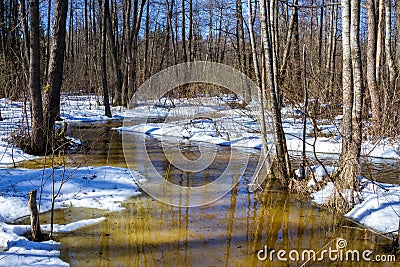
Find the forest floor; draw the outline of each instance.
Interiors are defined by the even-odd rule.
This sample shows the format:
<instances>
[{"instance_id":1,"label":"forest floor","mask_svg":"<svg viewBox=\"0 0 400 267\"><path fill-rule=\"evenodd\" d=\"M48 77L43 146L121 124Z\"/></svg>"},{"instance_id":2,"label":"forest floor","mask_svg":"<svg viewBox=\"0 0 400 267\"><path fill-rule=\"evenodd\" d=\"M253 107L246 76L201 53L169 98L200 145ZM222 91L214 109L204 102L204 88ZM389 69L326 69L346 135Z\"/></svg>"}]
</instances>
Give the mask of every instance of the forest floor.
<instances>
[{"instance_id":1,"label":"forest floor","mask_svg":"<svg viewBox=\"0 0 400 267\"><path fill-rule=\"evenodd\" d=\"M72 206L104 209L113 211L122 209L120 203L130 197L140 193L135 181L145 178L135 171L107 166L97 167L59 167L55 169L30 170L12 167L14 163L36 158L27 154L10 143L12 133L21 129L29 120L29 116L24 115L24 103L0 98L0 109L3 121L0 121L0 249L4 248L4 252L0 253L0 266L18 262L19 265L37 264L59 266L68 265L59 258L59 244L53 241L47 241L39 244L31 242L24 236L29 230L29 226L11 224L17 219L30 214L27 205L27 195L30 190L39 189L43 185L40 207L41 212L51 209L51 182L53 175L58 178L55 186L56 190L63 185L55 204L56 208ZM112 107L113 119L122 119L132 117L145 118L144 123L133 126L125 125L116 129L121 133L133 132L172 142L203 142L246 149L261 149L262 144L259 132L259 123L250 111L237 108L221 108L231 105L233 101L230 97L203 98L156 102L127 111L120 107ZM365 226L386 233L396 231L400 216L400 185L374 182L363 177L359 177L362 187L361 195L364 201L356 205L346 216ZM64 95L61 104L61 118L68 122L91 122L106 121L111 118L103 116L105 107L98 105L99 99L93 96L82 96ZM306 132L306 151L337 157L340 152L341 142L339 131L340 127L340 117L330 121L320 121L318 127L320 137L314 138L312 122L308 121ZM295 153L301 152L303 145L302 137L303 127L300 110L288 107L283 110L284 120L283 126L286 134L288 148ZM385 138L372 142L367 139L362 146L362 155L373 161L384 159L400 160L399 144ZM103 217L74 222L66 225L55 225L55 232L67 232L103 220ZM333 184L327 182L321 191L314 190L311 196L315 203L322 204L332 193ZM336 166L310 166L309 170L313 171L318 182L326 177L325 169L331 174ZM163 118L163 123L148 123L146 118ZM312 188L315 184L314 179L309 179L308 186ZM49 225L42 225L43 230L49 229ZM71 140L78 145L81 140ZM272 136L268 133L268 140L272 140Z\"/></svg>"}]
</instances>

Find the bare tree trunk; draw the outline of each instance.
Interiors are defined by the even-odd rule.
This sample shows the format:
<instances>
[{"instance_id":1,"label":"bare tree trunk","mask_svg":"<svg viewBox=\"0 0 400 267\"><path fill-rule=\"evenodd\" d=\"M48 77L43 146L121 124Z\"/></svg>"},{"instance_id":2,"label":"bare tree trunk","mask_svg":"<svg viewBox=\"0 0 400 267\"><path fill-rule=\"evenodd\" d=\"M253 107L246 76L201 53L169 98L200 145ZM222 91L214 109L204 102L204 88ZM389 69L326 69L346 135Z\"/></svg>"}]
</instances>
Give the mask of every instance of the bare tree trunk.
<instances>
[{"instance_id":1,"label":"bare tree trunk","mask_svg":"<svg viewBox=\"0 0 400 267\"><path fill-rule=\"evenodd\" d=\"M367 0L368 29L368 37L367 60L367 80L371 101L372 116L375 124L378 124L380 120L381 110L380 98L379 96L376 77L377 77L375 63L376 65L377 41L376 16L375 9L375 0Z\"/></svg>"},{"instance_id":2,"label":"bare tree trunk","mask_svg":"<svg viewBox=\"0 0 400 267\"><path fill-rule=\"evenodd\" d=\"M266 136L267 131L266 127L265 110L265 102L266 104L265 93L261 84L262 83L261 79L259 66L257 56L256 45L254 35L254 31L253 27L255 14L253 16L253 10L251 0L247 0L248 8L248 16L249 32L252 51L253 65L254 70L257 84L259 86L259 90L258 94L260 102L259 104L259 108L261 115L261 131L263 150L265 154L268 148L268 144Z\"/></svg>"},{"instance_id":3,"label":"bare tree trunk","mask_svg":"<svg viewBox=\"0 0 400 267\"><path fill-rule=\"evenodd\" d=\"M342 75L343 99L343 108L342 131L342 153L346 153L352 141L352 120L353 98L352 65L350 28L350 16L351 18L350 5L349 0L341 1L342 5L342 35L343 57L342 61L343 65Z\"/></svg>"},{"instance_id":4,"label":"bare tree trunk","mask_svg":"<svg viewBox=\"0 0 400 267\"><path fill-rule=\"evenodd\" d=\"M320 71L322 67L322 59L323 35L324 17L324 6L325 2L326 1L322 0L320 10L319 32L318 39L318 64Z\"/></svg>"},{"instance_id":5,"label":"bare tree trunk","mask_svg":"<svg viewBox=\"0 0 400 267\"><path fill-rule=\"evenodd\" d=\"M255 13L253 16L253 12L251 0L248 0L248 16L249 32L250 40L252 51L253 66L257 83L257 84L261 89L261 81L260 70L257 57L256 42L255 43L254 31L253 27L254 23Z\"/></svg>"},{"instance_id":6,"label":"bare tree trunk","mask_svg":"<svg viewBox=\"0 0 400 267\"><path fill-rule=\"evenodd\" d=\"M167 10L167 17L165 34L165 38L164 43L162 48L161 61L158 71L161 71L163 67L163 65L167 51L169 51L170 30L169 15L170 11L168 7ZM168 0L165 1L168 2Z\"/></svg>"},{"instance_id":7,"label":"bare tree trunk","mask_svg":"<svg viewBox=\"0 0 400 267\"><path fill-rule=\"evenodd\" d=\"M333 42L335 37L333 33L334 33L335 17L336 12L335 11L335 5L333 5L333 1L335 0L331 0L331 2L332 6L330 7L329 14L329 26L327 34L328 34L328 42L327 47L328 49L327 54L326 65L325 67L328 72L329 72L333 71L330 69L331 63L333 57L332 53L333 47Z\"/></svg>"},{"instance_id":8,"label":"bare tree trunk","mask_svg":"<svg viewBox=\"0 0 400 267\"><path fill-rule=\"evenodd\" d=\"M132 69L133 62L132 55L132 45L130 40L132 35L131 22L131 1L126 1L124 4L124 31L125 59L125 75L123 85L123 90L122 94L123 102L123 106L127 106L130 100L129 91L129 87L132 86L132 74L133 76Z\"/></svg>"},{"instance_id":9,"label":"bare tree trunk","mask_svg":"<svg viewBox=\"0 0 400 267\"><path fill-rule=\"evenodd\" d=\"M283 131L279 101L279 91L278 84L276 81L277 73L277 62L274 63L277 57L272 55L275 53L276 45L273 44L272 39L274 35L271 29L274 20L273 15L268 12L272 9L267 9L265 1L260 1L260 10L261 32L264 51L265 61L264 65L266 70L265 73L268 79L268 84L271 106L271 110L273 123L274 139L276 148L278 169L278 177L284 186L288 186L288 180L290 176L290 163L288 160L285 136Z\"/></svg>"},{"instance_id":10,"label":"bare tree trunk","mask_svg":"<svg viewBox=\"0 0 400 267\"><path fill-rule=\"evenodd\" d=\"M189 30L188 43L189 57L189 61L192 61L193 59L193 54L192 50L193 44L193 0L189 0Z\"/></svg>"},{"instance_id":11,"label":"bare tree trunk","mask_svg":"<svg viewBox=\"0 0 400 267\"><path fill-rule=\"evenodd\" d=\"M377 42L376 63L376 79L378 86L378 88L381 84L381 67L383 52L384 28L385 29L384 8L385 8L384 1L386 0L378 0L378 25L377 30L378 28L377 37Z\"/></svg>"},{"instance_id":12,"label":"bare tree trunk","mask_svg":"<svg viewBox=\"0 0 400 267\"><path fill-rule=\"evenodd\" d=\"M352 111L352 125L353 129L352 134L352 140L354 144L355 149L357 153L356 155L357 159L360 157L362 138L362 111L364 94L363 73L362 63L361 58L360 35L360 0L351 0L351 26L350 37L352 61L353 77L353 93L354 95Z\"/></svg>"},{"instance_id":13,"label":"bare tree trunk","mask_svg":"<svg viewBox=\"0 0 400 267\"><path fill-rule=\"evenodd\" d=\"M111 17L109 8L109 4L108 0L105 0L105 5L104 14L106 22L106 29L110 47L111 49L111 53L116 76L116 81L117 83L115 93L115 99L113 105L114 105L118 106L122 104L122 74L120 66L120 61L118 57L115 38L112 28Z\"/></svg>"},{"instance_id":14,"label":"bare tree trunk","mask_svg":"<svg viewBox=\"0 0 400 267\"><path fill-rule=\"evenodd\" d=\"M74 60L74 23L73 19L74 17L74 13L73 0L71 0L70 3L69 25L68 46L68 51L67 55L71 57L72 61Z\"/></svg>"},{"instance_id":15,"label":"bare tree trunk","mask_svg":"<svg viewBox=\"0 0 400 267\"><path fill-rule=\"evenodd\" d=\"M150 30L150 25L149 27L150 21L150 2L149 0L147 1L146 12L145 33L145 43L144 62L144 80L146 80L148 78L149 66L150 59L148 58L149 56L149 48ZM181 0L184 1L186 0Z\"/></svg>"},{"instance_id":16,"label":"bare tree trunk","mask_svg":"<svg viewBox=\"0 0 400 267\"><path fill-rule=\"evenodd\" d=\"M307 160L306 151L306 144L307 124L308 104L309 101L307 75L307 52L304 45L303 50L303 71L304 75L303 80L304 99L303 106L303 134L302 139L303 137L302 158L302 174L301 176L304 180L305 176L305 173Z\"/></svg>"},{"instance_id":17,"label":"bare tree trunk","mask_svg":"<svg viewBox=\"0 0 400 267\"><path fill-rule=\"evenodd\" d=\"M386 89L384 93L384 109L388 109L390 104L392 100L393 90L395 89L395 85L397 74L393 58L392 51L392 44L391 46L392 38L392 32L391 28L392 24L391 13L391 0L385 0L385 54L389 72L389 81L388 86L383 87Z\"/></svg>"},{"instance_id":18,"label":"bare tree trunk","mask_svg":"<svg viewBox=\"0 0 400 267\"><path fill-rule=\"evenodd\" d=\"M274 65L275 63L277 68L278 64L278 60L280 53L280 46L278 32L278 12L279 8L278 5L278 0L268 0L269 2L270 12L271 30L271 34L272 38L271 39L273 43L274 47L274 51L273 56L277 58L275 59L274 60ZM278 71L275 76L279 76ZM278 83L277 79L276 82Z\"/></svg>"},{"instance_id":19,"label":"bare tree trunk","mask_svg":"<svg viewBox=\"0 0 400 267\"><path fill-rule=\"evenodd\" d=\"M24 60L25 70L28 76L29 71L30 51L30 41L28 25L28 21L26 11L26 2L25 0L21 0L20 3L20 8L21 22L23 35L24 41ZM30 78L26 79L29 80L29 79Z\"/></svg>"},{"instance_id":20,"label":"bare tree trunk","mask_svg":"<svg viewBox=\"0 0 400 267\"><path fill-rule=\"evenodd\" d=\"M246 66L245 45L244 36L243 17L242 4L241 0L236 0L236 25L237 49L237 53L239 65L241 72L246 73Z\"/></svg>"},{"instance_id":21,"label":"bare tree trunk","mask_svg":"<svg viewBox=\"0 0 400 267\"><path fill-rule=\"evenodd\" d=\"M177 62L177 58L175 41L174 32L172 21L172 17L174 4L174 0L171 0L171 5L169 4L169 0L165 0L166 6L167 20L168 28L167 28L169 32L167 32L168 37L169 38L167 39L172 41L172 48L173 52L174 64L178 63ZM167 43L165 44L169 46L169 43Z\"/></svg>"},{"instance_id":22,"label":"bare tree trunk","mask_svg":"<svg viewBox=\"0 0 400 267\"><path fill-rule=\"evenodd\" d=\"M182 46L183 58L184 62L186 62L188 61L186 49L186 19L185 2L187 0L181 0L182 8L182 34L181 32L182 38Z\"/></svg>"},{"instance_id":23,"label":"bare tree trunk","mask_svg":"<svg viewBox=\"0 0 400 267\"><path fill-rule=\"evenodd\" d=\"M30 0L30 61L29 74L30 72L29 86L31 95L32 123L32 135L31 142L32 152L39 155L44 153L45 147L45 143L43 127L43 115L42 94L40 84L40 31L39 4L39 0Z\"/></svg>"},{"instance_id":24,"label":"bare tree trunk","mask_svg":"<svg viewBox=\"0 0 400 267\"><path fill-rule=\"evenodd\" d=\"M39 214L36 201L37 193L36 189L28 193L28 202L29 208L31 215L30 214L32 237L32 241L39 242L43 241L43 237L41 231L40 225Z\"/></svg>"},{"instance_id":25,"label":"bare tree trunk","mask_svg":"<svg viewBox=\"0 0 400 267\"><path fill-rule=\"evenodd\" d=\"M53 133L56 119L59 115L60 111L60 95L62 84L64 60L66 44L65 42L66 36L66 24L68 8L68 0L55 0L54 16L52 30L53 35L51 49L49 57L49 71L47 84L45 90L45 95L44 116L45 128L48 143L53 137Z\"/></svg>"},{"instance_id":26,"label":"bare tree trunk","mask_svg":"<svg viewBox=\"0 0 400 267\"><path fill-rule=\"evenodd\" d=\"M342 212L346 212L354 206L356 197L353 192L358 189L357 178L361 170L359 160L361 145L362 108L364 91L362 77L362 71L361 56L359 32L360 28L360 0L341 0L342 14L342 34L343 56L343 109L342 132L342 150L337 178L335 185L334 197L330 200L333 207ZM350 190L349 196L343 196L343 190Z\"/></svg>"},{"instance_id":27,"label":"bare tree trunk","mask_svg":"<svg viewBox=\"0 0 400 267\"><path fill-rule=\"evenodd\" d=\"M209 20L209 25L207 43L207 48L206 61L213 61L214 59L213 47L214 43L213 32L213 4L211 1L210 5ZM236 50L237 57L239 55L238 52L238 44L239 40L237 35L236 41L237 45ZM240 62L240 59L237 60ZM237 32L237 28L236 26L236 30Z\"/></svg>"},{"instance_id":28,"label":"bare tree trunk","mask_svg":"<svg viewBox=\"0 0 400 267\"><path fill-rule=\"evenodd\" d=\"M105 116L110 117L112 117L109 100L108 86L107 81L107 62L106 43L107 35L106 37L107 26L106 17L105 12L106 14L106 9L109 5L108 0L105 0L103 9L102 20L102 46L101 50L102 58L102 79L103 95L105 110ZM101 0L99 0L99 6L101 6Z\"/></svg>"},{"instance_id":29,"label":"bare tree trunk","mask_svg":"<svg viewBox=\"0 0 400 267\"><path fill-rule=\"evenodd\" d=\"M51 0L48 0L47 20L47 28L46 32L47 36L46 41L46 61L45 76L45 80L47 80L48 75L48 71L50 56L50 24L51 6Z\"/></svg>"},{"instance_id":30,"label":"bare tree trunk","mask_svg":"<svg viewBox=\"0 0 400 267\"><path fill-rule=\"evenodd\" d=\"M137 62L136 56L138 47L137 48L138 37L142 16L143 10L146 0L141 0L133 2L134 6L132 11L131 1L124 1L124 8L125 9L124 16L124 20L125 34L124 38L125 48L125 75L123 85L123 104L127 105L136 90Z\"/></svg>"},{"instance_id":31,"label":"bare tree trunk","mask_svg":"<svg viewBox=\"0 0 400 267\"><path fill-rule=\"evenodd\" d=\"M294 32L296 24L296 19L298 19L298 0L294 0L293 3L293 7L292 16L291 16L286 37L286 40L284 48L283 55L282 63L280 67L280 85L282 86L285 80L286 76L287 67L289 59Z\"/></svg>"},{"instance_id":32,"label":"bare tree trunk","mask_svg":"<svg viewBox=\"0 0 400 267\"><path fill-rule=\"evenodd\" d=\"M397 44L396 48L397 54L396 53L397 61L397 67L399 70L400 66L400 1L395 1L395 34L397 38Z\"/></svg>"},{"instance_id":33,"label":"bare tree trunk","mask_svg":"<svg viewBox=\"0 0 400 267\"><path fill-rule=\"evenodd\" d=\"M89 54L88 56L89 50L89 32L88 7L88 0L84 0L84 26L85 44L85 76L88 75L89 61Z\"/></svg>"},{"instance_id":34,"label":"bare tree trunk","mask_svg":"<svg viewBox=\"0 0 400 267\"><path fill-rule=\"evenodd\" d=\"M301 58L300 43L299 22L299 17L298 6L294 6L294 15L293 36L293 44L294 50L293 48L294 66L295 70L293 71L295 72L294 81L295 84L300 85L301 83L302 74L301 69ZM295 3L298 4L298 0L294 0Z\"/></svg>"},{"instance_id":35,"label":"bare tree trunk","mask_svg":"<svg viewBox=\"0 0 400 267\"><path fill-rule=\"evenodd\" d=\"M5 4L3 0L1 0L0 3L0 19L1 23L0 28L0 38L1 36L0 47L1 51L3 54L6 48L6 32L5 13ZM21 3L25 1L21 0ZM25 8L25 3L24 6ZM22 18L22 15L21 16Z\"/></svg>"}]
</instances>

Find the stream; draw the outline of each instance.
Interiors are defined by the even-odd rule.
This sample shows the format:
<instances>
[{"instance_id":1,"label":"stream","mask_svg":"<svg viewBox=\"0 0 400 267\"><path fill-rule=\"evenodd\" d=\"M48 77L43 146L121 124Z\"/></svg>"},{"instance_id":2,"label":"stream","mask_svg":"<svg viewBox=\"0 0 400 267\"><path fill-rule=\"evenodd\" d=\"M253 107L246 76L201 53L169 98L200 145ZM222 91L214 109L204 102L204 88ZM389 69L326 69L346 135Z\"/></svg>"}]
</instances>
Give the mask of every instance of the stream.
<instances>
[{"instance_id":1,"label":"stream","mask_svg":"<svg viewBox=\"0 0 400 267\"><path fill-rule=\"evenodd\" d=\"M55 223L63 224L83 219L106 217L101 223L88 226L67 234L57 234L56 240L61 243L61 259L73 266L301 266L305 261L279 261L276 257L262 261L257 256L257 252L266 247L270 250L284 250L288 252L295 249L301 252L305 250L319 251L328 247L335 248L337 237L347 240L347 249L363 251L369 249L375 254L387 254L392 241L361 227L340 215L335 214L312 204L310 200L295 194L289 194L280 189L278 183L270 183L264 193L248 193L247 185L256 166L258 150L249 150L250 160L244 176L228 194L216 201L206 205L197 207L176 207L161 203L143 192L140 196L131 198L123 203L124 211L114 212L74 207L55 210ZM94 166L108 165L119 167L126 167L122 146L121 134L111 128L120 126L123 122L109 122L111 123L75 124L70 126L70 135L83 141L82 149L77 153L65 155L63 159L70 165L79 164ZM164 156L159 140L149 137L146 140L146 148L157 170L165 175L172 183L191 186L198 186L209 183L219 176L231 152L229 147L218 147L218 161L213 163L212 167L202 174L185 173L171 167ZM399 183L399 169L396 161L380 162L365 163L363 169L373 175L380 174L381 181ZM304 266L395 266L395 264L360 261L332 261L326 257L320 261L308 263ZM196 158L198 153L196 143L184 145L184 154L189 158ZM146 152L132 146L130 153L140 159ZM24 162L21 167L34 168L40 166L41 162ZM49 212L40 215L44 223L49 222Z\"/></svg>"}]
</instances>

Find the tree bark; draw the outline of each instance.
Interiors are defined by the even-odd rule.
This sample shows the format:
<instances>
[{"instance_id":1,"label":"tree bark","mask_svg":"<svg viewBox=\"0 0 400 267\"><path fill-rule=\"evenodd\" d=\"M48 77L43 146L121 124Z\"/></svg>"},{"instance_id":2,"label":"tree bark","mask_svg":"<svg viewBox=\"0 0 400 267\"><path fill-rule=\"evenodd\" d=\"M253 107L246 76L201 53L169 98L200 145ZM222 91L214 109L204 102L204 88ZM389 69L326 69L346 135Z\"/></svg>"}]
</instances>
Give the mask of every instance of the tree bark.
<instances>
[{"instance_id":1,"label":"tree bark","mask_svg":"<svg viewBox=\"0 0 400 267\"><path fill-rule=\"evenodd\" d=\"M6 47L6 31L5 14L5 8L4 1L2 0L0 2L0 19L1 23L0 28L0 34L1 38L0 43L0 50L3 54L4 56L4 52ZM21 2L21 3L25 1L22 0Z\"/></svg>"},{"instance_id":2,"label":"tree bark","mask_svg":"<svg viewBox=\"0 0 400 267\"><path fill-rule=\"evenodd\" d=\"M322 67L322 54L323 40L323 36L324 18L324 7L325 1L323 0L322 1L320 9L319 31L318 40L318 64L320 71Z\"/></svg>"},{"instance_id":3,"label":"tree bark","mask_svg":"<svg viewBox=\"0 0 400 267\"><path fill-rule=\"evenodd\" d=\"M265 92L263 89L258 61L253 27L255 14L253 16L253 10L251 0L247 0L248 10L248 18L249 32L250 40L252 51L253 66L255 74L257 84L259 88L258 95L259 101L259 106L261 121L261 133L263 149L263 153L267 153L268 148L267 135L266 137L267 131L266 125L265 110L265 105L266 101L265 96Z\"/></svg>"},{"instance_id":4,"label":"tree bark","mask_svg":"<svg viewBox=\"0 0 400 267\"><path fill-rule=\"evenodd\" d=\"M342 149L337 179L335 183L334 197L331 199L333 207L342 212L346 212L354 206L356 195L353 194L358 188L357 178L361 171L359 159L362 139L361 136L363 93L364 94L360 44L359 32L360 28L360 0L341 0L342 14L342 28L343 62L343 109L342 132ZM350 190L350 204L348 197L343 196L343 190Z\"/></svg>"},{"instance_id":5,"label":"tree bark","mask_svg":"<svg viewBox=\"0 0 400 267\"><path fill-rule=\"evenodd\" d=\"M285 80L286 76L287 67L289 59L291 49L292 41L294 36L295 26L299 27L297 22L296 24L296 20L298 19L298 0L294 0L293 3L293 7L292 14L290 20L286 37L286 40L284 48L283 55L282 63L280 67L280 85L282 86Z\"/></svg>"},{"instance_id":6,"label":"tree bark","mask_svg":"<svg viewBox=\"0 0 400 267\"><path fill-rule=\"evenodd\" d=\"M290 176L290 163L288 159L285 136L283 131L280 106L279 101L279 92L278 83L276 82L277 72L278 71L277 67L276 56L272 56L277 52L275 50L277 46L273 44L272 39L274 35L272 29L274 20L273 16L268 12L272 10L266 8L266 3L262 0L260 3L260 11L261 33L265 60L264 62L265 72L269 84L264 87L268 87L270 97L273 126L274 138L276 149L278 169L278 177L284 186L288 186L288 180Z\"/></svg>"},{"instance_id":7,"label":"tree bark","mask_svg":"<svg viewBox=\"0 0 400 267\"><path fill-rule=\"evenodd\" d=\"M73 0L71 0L70 3L69 25L68 46L68 50L67 55L71 57L72 61L74 60L74 24L73 20L74 14Z\"/></svg>"},{"instance_id":8,"label":"tree bark","mask_svg":"<svg viewBox=\"0 0 400 267\"><path fill-rule=\"evenodd\" d=\"M144 62L144 82L150 76L148 75L150 71L149 68L149 62L151 62L151 59L147 58L149 57L149 50L150 30L150 1L147 1L146 10L145 32L145 43ZM184 50L185 54L186 56L186 50ZM183 45L184 48L187 45ZM186 0L181 0L184 1ZM184 17L184 12L183 15ZM184 21L183 24L184 26Z\"/></svg>"},{"instance_id":9,"label":"tree bark","mask_svg":"<svg viewBox=\"0 0 400 267\"><path fill-rule=\"evenodd\" d=\"M193 49L192 51L193 43L193 0L189 0L189 29L188 42L189 60L190 61L194 60L193 59Z\"/></svg>"},{"instance_id":10,"label":"tree bark","mask_svg":"<svg viewBox=\"0 0 400 267\"><path fill-rule=\"evenodd\" d=\"M354 97L353 102L352 113L352 138L356 152L357 160L360 156L362 139L362 114L364 94L363 73L362 63L361 58L360 35L360 0L351 0L351 25L350 37L352 61L353 79L353 91Z\"/></svg>"},{"instance_id":11,"label":"tree bark","mask_svg":"<svg viewBox=\"0 0 400 267\"><path fill-rule=\"evenodd\" d=\"M353 100L353 96L352 67L351 47L350 26L350 16L351 16L349 0L342 0L341 4L342 10L342 44L343 56L342 60L343 68L342 72L343 102L342 134L342 154L344 154L347 150L352 141L352 118Z\"/></svg>"},{"instance_id":12,"label":"tree bark","mask_svg":"<svg viewBox=\"0 0 400 267\"><path fill-rule=\"evenodd\" d=\"M375 63L376 65L377 41L376 16L375 9L375 0L367 0L366 5L367 5L368 27L368 33L367 56L367 80L371 101L372 118L373 118L375 124L378 124L380 122L381 110L380 98L379 96L376 77L377 77Z\"/></svg>"},{"instance_id":13,"label":"tree bark","mask_svg":"<svg viewBox=\"0 0 400 267\"><path fill-rule=\"evenodd\" d=\"M40 225L39 214L36 201L37 194L37 190L33 190L28 193L28 204L31 215L30 216L31 225L32 241L39 242L43 241L43 237L41 231Z\"/></svg>"},{"instance_id":14,"label":"tree bark","mask_svg":"<svg viewBox=\"0 0 400 267\"><path fill-rule=\"evenodd\" d=\"M378 23L377 42L376 63L375 62L376 68L376 79L378 86L378 88L381 84L381 67L383 52L384 28L385 29L384 8L385 8L384 1L386 0L378 0Z\"/></svg>"},{"instance_id":15,"label":"tree bark","mask_svg":"<svg viewBox=\"0 0 400 267\"><path fill-rule=\"evenodd\" d=\"M123 85L122 95L123 101L123 105L128 105L130 99L133 95L136 90L136 62L138 35L142 17L143 10L146 0L134 1L133 11L132 15L132 5L131 1L124 1L124 20L125 34L124 38L125 48L125 75Z\"/></svg>"},{"instance_id":16,"label":"tree bark","mask_svg":"<svg viewBox=\"0 0 400 267\"><path fill-rule=\"evenodd\" d=\"M105 0L103 9L102 24L102 46L101 50L102 58L102 80L103 94L103 98L105 109L105 116L110 117L112 117L109 100L108 83L107 85L108 80L107 75L107 59L106 46L107 46L106 42L107 36L106 37L107 26L106 17L105 12L106 14L106 9L109 5L108 0ZM101 2L101 0L99 0L99 5Z\"/></svg>"},{"instance_id":17,"label":"tree bark","mask_svg":"<svg viewBox=\"0 0 400 267\"><path fill-rule=\"evenodd\" d=\"M251 0L247 0L248 8L248 16L249 32L250 40L252 51L253 66L256 80L258 86L261 88L261 81L260 70L257 57L256 43L255 40L254 27L253 29L255 14L253 16L253 10Z\"/></svg>"},{"instance_id":18,"label":"tree bark","mask_svg":"<svg viewBox=\"0 0 400 267\"><path fill-rule=\"evenodd\" d=\"M32 128L31 145L32 153L38 155L43 154L45 147L45 143L43 127L43 115L42 94L40 84L40 35L39 0L30 0L30 9L29 7L30 15L30 60L29 71L30 75L29 82L29 86L31 95L32 125L31 130Z\"/></svg>"},{"instance_id":19,"label":"tree bark","mask_svg":"<svg viewBox=\"0 0 400 267\"><path fill-rule=\"evenodd\" d=\"M396 55L397 63L397 67L399 70L400 66L400 1L395 1L395 34L397 38L397 44L396 49L397 53Z\"/></svg>"},{"instance_id":20,"label":"tree bark","mask_svg":"<svg viewBox=\"0 0 400 267\"><path fill-rule=\"evenodd\" d=\"M245 47L244 32L243 21L243 17L242 4L241 0L236 0L236 35L237 40L236 42L237 48L237 52L239 67L241 71L241 72L246 73L246 64Z\"/></svg>"},{"instance_id":21,"label":"tree bark","mask_svg":"<svg viewBox=\"0 0 400 267\"><path fill-rule=\"evenodd\" d=\"M187 0L181 0L182 8L182 31L181 33L182 43L183 61L186 62L188 61L186 49L186 18L185 1Z\"/></svg>"},{"instance_id":22,"label":"tree bark","mask_svg":"<svg viewBox=\"0 0 400 267\"><path fill-rule=\"evenodd\" d=\"M85 52L85 74L88 75L89 61L89 54L88 56L89 50L89 21L88 17L89 15L88 4L88 0L84 0L84 26L85 44L86 47Z\"/></svg>"},{"instance_id":23,"label":"tree bark","mask_svg":"<svg viewBox=\"0 0 400 267\"><path fill-rule=\"evenodd\" d=\"M47 27L46 34L47 32L46 45L46 65L45 80L47 80L48 76L49 67L50 55L50 27L51 21L50 23L51 9L51 5L52 1L50 0L48 0L47 20Z\"/></svg>"},{"instance_id":24,"label":"tree bark","mask_svg":"<svg viewBox=\"0 0 400 267\"><path fill-rule=\"evenodd\" d=\"M115 97L113 105L114 105L118 106L122 104L122 74L120 65L120 61L118 57L115 38L112 28L111 17L109 7L109 1L105 0L104 17L105 15L106 25L106 32L108 37L109 43L111 50L111 54L113 62L116 78L116 83Z\"/></svg>"},{"instance_id":25,"label":"tree bark","mask_svg":"<svg viewBox=\"0 0 400 267\"><path fill-rule=\"evenodd\" d=\"M27 80L29 80L29 71L30 51L30 39L28 26L28 22L26 12L26 2L25 0L21 0L20 3L20 8L21 22L23 35L24 47L24 60L23 60L26 73Z\"/></svg>"},{"instance_id":26,"label":"tree bark","mask_svg":"<svg viewBox=\"0 0 400 267\"><path fill-rule=\"evenodd\" d=\"M395 88L395 84L397 75L396 66L395 67L392 51L392 44L391 46L392 38L392 32L391 28L392 24L391 13L391 0L385 0L385 55L388 68L389 72L389 81L388 86L383 87L386 89L384 93L384 108L389 110L389 106L392 100L393 92Z\"/></svg>"},{"instance_id":27,"label":"tree bark","mask_svg":"<svg viewBox=\"0 0 400 267\"><path fill-rule=\"evenodd\" d=\"M60 98L63 76L64 59L65 55L66 41L65 43L66 35L66 24L68 9L68 0L55 0L54 15L52 30L53 35L50 54L49 67L48 66L49 71L47 83L44 94L45 103L44 110L44 114L45 130L49 145L50 145L54 134L54 130L55 122L60 112Z\"/></svg>"}]
</instances>

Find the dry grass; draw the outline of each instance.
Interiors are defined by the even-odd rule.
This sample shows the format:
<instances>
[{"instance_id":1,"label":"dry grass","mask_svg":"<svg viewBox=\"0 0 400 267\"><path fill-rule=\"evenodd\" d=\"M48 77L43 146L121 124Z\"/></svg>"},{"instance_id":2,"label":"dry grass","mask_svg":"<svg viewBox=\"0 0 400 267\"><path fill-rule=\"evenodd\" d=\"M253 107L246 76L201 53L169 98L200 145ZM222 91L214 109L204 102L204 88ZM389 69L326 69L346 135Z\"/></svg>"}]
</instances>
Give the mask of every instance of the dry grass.
<instances>
[{"instance_id":1,"label":"dry grass","mask_svg":"<svg viewBox=\"0 0 400 267\"><path fill-rule=\"evenodd\" d=\"M361 172L361 167L356 155L352 149L349 149L341 156L339 168L334 175L334 191L332 195L325 204L328 208L336 212L345 213L347 212L359 201L354 198L358 195L354 193L359 191L358 181L358 177Z\"/></svg>"}]
</instances>

